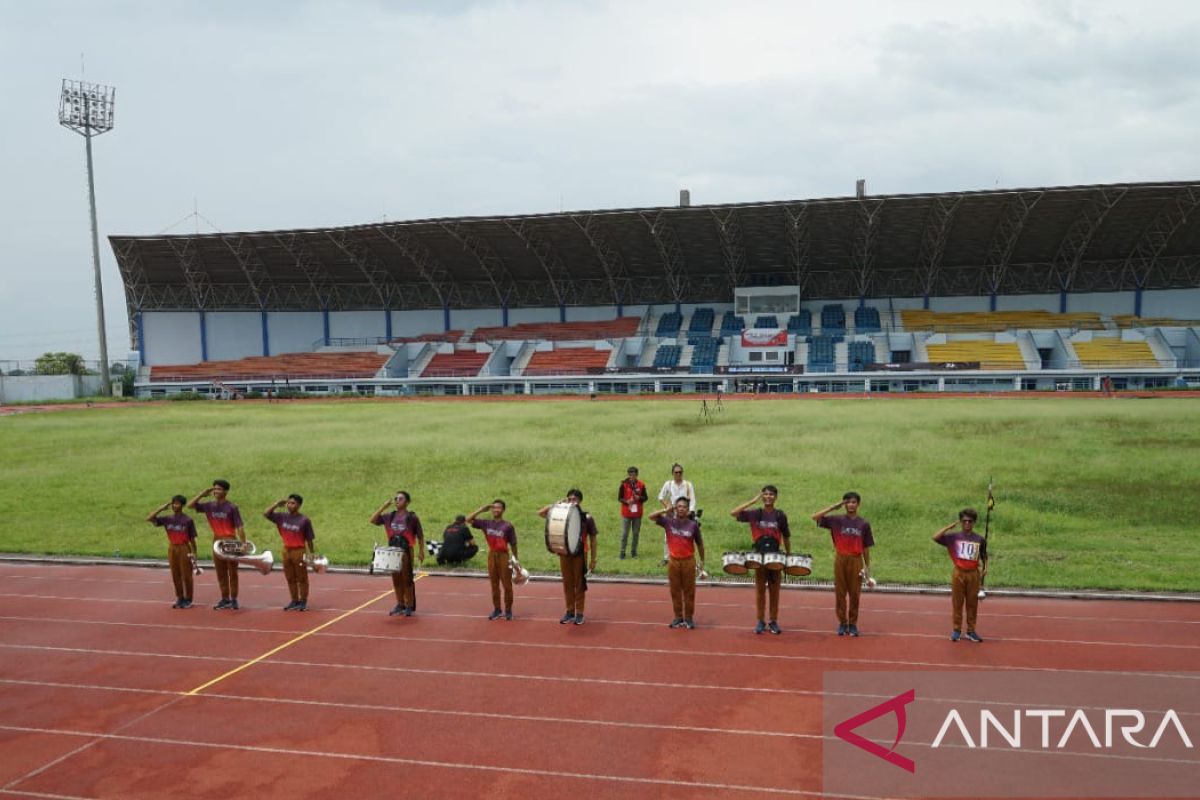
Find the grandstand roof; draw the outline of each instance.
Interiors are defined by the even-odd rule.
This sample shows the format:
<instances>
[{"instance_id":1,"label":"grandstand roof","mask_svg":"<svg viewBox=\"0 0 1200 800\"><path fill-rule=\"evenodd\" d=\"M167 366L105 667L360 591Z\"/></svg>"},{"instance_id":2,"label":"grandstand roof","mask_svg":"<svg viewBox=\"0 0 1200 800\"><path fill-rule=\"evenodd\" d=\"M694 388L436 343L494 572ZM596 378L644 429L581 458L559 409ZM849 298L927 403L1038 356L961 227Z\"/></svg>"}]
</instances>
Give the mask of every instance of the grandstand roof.
<instances>
[{"instance_id":1,"label":"grandstand roof","mask_svg":"<svg viewBox=\"0 0 1200 800\"><path fill-rule=\"evenodd\" d=\"M124 281L129 311L268 309L276 310L525 307L731 301L734 286L800 285L805 298L938 296L1106 291L1200 287L1200 182L1055 187L971 192L853 197L698 206L582 211L535 215L432 219L319 229L161 236L109 236Z\"/></svg>"}]
</instances>

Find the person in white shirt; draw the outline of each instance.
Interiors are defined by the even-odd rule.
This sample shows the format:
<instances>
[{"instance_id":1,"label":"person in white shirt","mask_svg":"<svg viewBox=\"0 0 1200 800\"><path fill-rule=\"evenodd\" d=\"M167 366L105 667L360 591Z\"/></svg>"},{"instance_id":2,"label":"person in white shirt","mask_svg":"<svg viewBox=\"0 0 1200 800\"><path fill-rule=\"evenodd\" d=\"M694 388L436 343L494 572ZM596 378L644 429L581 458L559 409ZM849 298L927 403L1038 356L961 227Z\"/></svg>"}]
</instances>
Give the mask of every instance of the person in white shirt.
<instances>
[{"instance_id":1,"label":"person in white shirt","mask_svg":"<svg viewBox=\"0 0 1200 800\"><path fill-rule=\"evenodd\" d=\"M696 495L693 484L683 478L684 472L683 467L678 462L672 465L672 478L665 482L658 496L659 501L664 509L671 509L678 498L687 498L689 505L689 516L693 518L697 509ZM662 565L668 563L668 552L666 538L665 534Z\"/></svg>"}]
</instances>

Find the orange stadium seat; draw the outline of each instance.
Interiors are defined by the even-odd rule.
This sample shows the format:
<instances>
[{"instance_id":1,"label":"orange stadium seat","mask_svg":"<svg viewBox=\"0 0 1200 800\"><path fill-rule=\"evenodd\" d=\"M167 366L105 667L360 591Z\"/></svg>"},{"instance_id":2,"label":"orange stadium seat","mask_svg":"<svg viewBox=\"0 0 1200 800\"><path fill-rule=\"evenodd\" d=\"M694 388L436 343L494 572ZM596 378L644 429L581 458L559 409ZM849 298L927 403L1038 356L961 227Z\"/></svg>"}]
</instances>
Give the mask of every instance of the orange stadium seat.
<instances>
[{"instance_id":1,"label":"orange stadium seat","mask_svg":"<svg viewBox=\"0 0 1200 800\"><path fill-rule=\"evenodd\" d=\"M187 365L155 366L151 368L151 381L202 381L286 378L372 378L387 361L389 355L370 352L322 352L249 357L236 360L203 362Z\"/></svg>"},{"instance_id":2,"label":"orange stadium seat","mask_svg":"<svg viewBox=\"0 0 1200 800\"><path fill-rule=\"evenodd\" d=\"M491 354L472 350L455 350L453 353L437 353L422 372L420 377L472 377L478 375L480 370Z\"/></svg>"},{"instance_id":3,"label":"orange stadium seat","mask_svg":"<svg viewBox=\"0 0 1200 800\"><path fill-rule=\"evenodd\" d=\"M589 348L577 347L535 352L524 371L523 375L574 375L587 374L591 371L606 368L611 351L605 350L596 350Z\"/></svg>"}]
</instances>

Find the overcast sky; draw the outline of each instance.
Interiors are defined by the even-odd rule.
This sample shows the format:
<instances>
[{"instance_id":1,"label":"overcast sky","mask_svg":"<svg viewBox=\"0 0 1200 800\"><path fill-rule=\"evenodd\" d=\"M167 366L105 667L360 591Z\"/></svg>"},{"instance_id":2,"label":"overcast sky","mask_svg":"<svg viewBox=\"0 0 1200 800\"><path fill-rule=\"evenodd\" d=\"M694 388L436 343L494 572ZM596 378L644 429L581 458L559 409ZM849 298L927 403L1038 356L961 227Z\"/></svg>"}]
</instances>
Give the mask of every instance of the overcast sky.
<instances>
[{"instance_id":1,"label":"overcast sky","mask_svg":"<svg viewBox=\"0 0 1200 800\"><path fill-rule=\"evenodd\" d=\"M680 187L690 188L694 204L851 195L856 177L867 178L869 193L927 192L1038 185L1200 178L1200 4L1193 2L837 2L543 2L39 2L0 0L0 359L31 358L49 349L97 355L83 139L56 124L60 80L80 77L83 52L88 80L117 86L116 129L94 140L100 235L343 225L380 220L674 204ZM111 250L101 238L110 356L121 359L129 348L123 289Z\"/></svg>"}]
</instances>

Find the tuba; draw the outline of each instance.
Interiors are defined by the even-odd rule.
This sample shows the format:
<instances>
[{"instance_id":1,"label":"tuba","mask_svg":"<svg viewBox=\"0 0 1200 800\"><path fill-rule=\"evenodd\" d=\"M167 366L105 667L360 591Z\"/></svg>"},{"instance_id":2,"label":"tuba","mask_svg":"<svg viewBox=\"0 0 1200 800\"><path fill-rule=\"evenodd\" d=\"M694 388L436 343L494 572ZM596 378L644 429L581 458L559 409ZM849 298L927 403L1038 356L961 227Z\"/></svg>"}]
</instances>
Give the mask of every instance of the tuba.
<instances>
[{"instance_id":1,"label":"tuba","mask_svg":"<svg viewBox=\"0 0 1200 800\"><path fill-rule=\"evenodd\" d=\"M516 558L510 558L510 567L512 579L512 583L517 586L521 586L528 582L530 575L529 571L519 564Z\"/></svg>"},{"instance_id":2,"label":"tuba","mask_svg":"<svg viewBox=\"0 0 1200 800\"><path fill-rule=\"evenodd\" d=\"M234 539L214 539L213 549L214 557L240 564L249 564L265 575L271 571L274 559L272 553L268 550L258 555L256 546L251 542L244 542Z\"/></svg>"}]
</instances>

